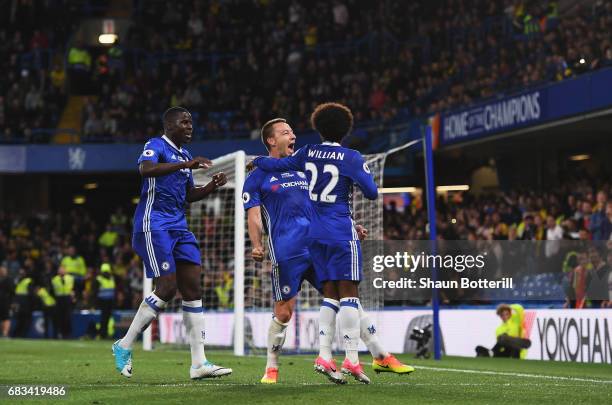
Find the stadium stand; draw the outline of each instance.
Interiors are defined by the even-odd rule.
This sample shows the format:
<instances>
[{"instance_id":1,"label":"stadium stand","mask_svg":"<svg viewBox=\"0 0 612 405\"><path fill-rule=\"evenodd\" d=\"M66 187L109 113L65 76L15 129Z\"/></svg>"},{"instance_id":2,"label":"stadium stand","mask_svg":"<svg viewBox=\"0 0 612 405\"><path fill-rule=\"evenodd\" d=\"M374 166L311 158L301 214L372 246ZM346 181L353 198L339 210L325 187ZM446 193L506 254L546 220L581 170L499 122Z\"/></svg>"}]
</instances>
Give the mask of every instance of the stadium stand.
<instances>
[{"instance_id":1,"label":"stadium stand","mask_svg":"<svg viewBox=\"0 0 612 405\"><path fill-rule=\"evenodd\" d=\"M83 140L91 142L140 142L154 132L164 106L181 104L196 110L196 138L247 137L271 116L286 116L298 131L308 130L307 116L314 103L333 99L350 104L360 128L368 134L383 125L394 124L524 88L564 79L612 64L612 6L608 1L560 15L556 1L471 1L469 6L461 2L405 2L390 0L374 3L358 0L315 3L278 1L257 2L151 2L134 10L129 36L97 59L91 73L95 85L83 113ZM65 103L59 63L55 57L66 46L69 27L51 31L47 21L40 31L31 31L30 48L25 48L20 23L29 10L18 5L16 13L5 16L8 28L3 31L8 40L3 51L9 74L0 84L6 97L0 101L1 142L12 143L31 140L48 141ZM40 97L53 108L37 113Z\"/></svg>"}]
</instances>

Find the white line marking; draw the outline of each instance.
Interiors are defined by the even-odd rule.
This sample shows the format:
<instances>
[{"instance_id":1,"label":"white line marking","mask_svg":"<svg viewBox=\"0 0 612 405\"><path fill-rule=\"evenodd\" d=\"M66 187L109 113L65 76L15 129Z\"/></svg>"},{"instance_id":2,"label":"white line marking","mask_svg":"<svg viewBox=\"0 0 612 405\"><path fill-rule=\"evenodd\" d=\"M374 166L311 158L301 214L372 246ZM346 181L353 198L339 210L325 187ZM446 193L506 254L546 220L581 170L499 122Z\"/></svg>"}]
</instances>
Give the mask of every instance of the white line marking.
<instances>
[{"instance_id":1,"label":"white line marking","mask_svg":"<svg viewBox=\"0 0 612 405\"><path fill-rule=\"evenodd\" d=\"M415 365L416 373L420 369L436 371L443 371L464 373L473 374L496 375L517 377L534 378L569 381L590 382L605 384L612 384L612 380L606 380L582 378L578 377L558 376L535 374L508 372L502 372L485 370L463 369L436 367ZM307 361L312 361L308 359L301 359ZM367 365L367 363L362 363L363 365Z\"/></svg>"},{"instance_id":2,"label":"white line marking","mask_svg":"<svg viewBox=\"0 0 612 405\"><path fill-rule=\"evenodd\" d=\"M612 380L605 380L582 378L578 377L558 376L534 374L507 372L503 372L483 370L461 369L424 366L416 366L417 371L420 369L439 371L455 372L473 374L498 375L505 376L547 379L558 380L589 382L608 384L612 384Z\"/></svg>"}]
</instances>

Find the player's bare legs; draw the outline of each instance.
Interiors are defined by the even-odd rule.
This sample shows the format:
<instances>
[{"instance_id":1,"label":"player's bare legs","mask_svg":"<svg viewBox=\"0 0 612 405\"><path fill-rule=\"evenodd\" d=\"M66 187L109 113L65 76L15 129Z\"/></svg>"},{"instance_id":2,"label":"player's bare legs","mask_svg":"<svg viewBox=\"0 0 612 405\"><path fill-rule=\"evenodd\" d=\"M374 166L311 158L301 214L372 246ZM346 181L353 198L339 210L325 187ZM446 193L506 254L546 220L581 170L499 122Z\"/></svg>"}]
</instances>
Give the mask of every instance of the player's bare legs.
<instances>
[{"instance_id":1,"label":"player's bare legs","mask_svg":"<svg viewBox=\"0 0 612 405\"><path fill-rule=\"evenodd\" d=\"M144 298L125 336L121 339L114 343L112 348L115 359L116 367L122 375L129 378L132 374L132 347L139 334L145 330L157 316L159 312L165 308L170 300L175 296L177 288L176 276L174 272L155 278L155 291Z\"/></svg>"},{"instance_id":2,"label":"player's bare legs","mask_svg":"<svg viewBox=\"0 0 612 405\"><path fill-rule=\"evenodd\" d=\"M261 383L268 384L276 383L278 378L278 359L286 337L286 330L293 314L296 301L295 296L287 300L276 301L274 304L273 313L274 314L269 327L267 345L267 360L265 373L261 380Z\"/></svg>"},{"instance_id":3,"label":"player's bare legs","mask_svg":"<svg viewBox=\"0 0 612 405\"><path fill-rule=\"evenodd\" d=\"M206 359L204 347L205 333L205 326L202 302L202 293L200 282L201 267L193 263L181 261L177 261L177 286L183 298L182 304L183 320L189 340L191 352L192 365L190 369L190 378L195 379L218 377L231 374L231 369L214 365Z\"/></svg>"}]
</instances>

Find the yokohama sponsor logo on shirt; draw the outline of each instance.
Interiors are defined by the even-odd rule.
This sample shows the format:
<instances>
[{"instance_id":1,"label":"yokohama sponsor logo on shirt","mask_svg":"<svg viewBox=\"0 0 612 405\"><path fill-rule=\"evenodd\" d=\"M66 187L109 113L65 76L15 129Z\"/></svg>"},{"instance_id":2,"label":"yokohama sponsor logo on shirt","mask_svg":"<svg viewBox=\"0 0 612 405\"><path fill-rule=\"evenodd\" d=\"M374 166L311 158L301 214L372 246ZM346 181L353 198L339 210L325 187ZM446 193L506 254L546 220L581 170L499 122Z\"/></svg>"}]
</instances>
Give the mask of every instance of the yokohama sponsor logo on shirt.
<instances>
[{"instance_id":1,"label":"yokohama sponsor logo on shirt","mask_svg":"<svg viewBox=\"0 0 612 405\"><path fill-rule=\"evenodd\" d=\"M299 181L286 182L281 184L282 187L285 188L301 186L309 187L307 181L303 180L299 180Z\"/></svg>"}]
</instances>

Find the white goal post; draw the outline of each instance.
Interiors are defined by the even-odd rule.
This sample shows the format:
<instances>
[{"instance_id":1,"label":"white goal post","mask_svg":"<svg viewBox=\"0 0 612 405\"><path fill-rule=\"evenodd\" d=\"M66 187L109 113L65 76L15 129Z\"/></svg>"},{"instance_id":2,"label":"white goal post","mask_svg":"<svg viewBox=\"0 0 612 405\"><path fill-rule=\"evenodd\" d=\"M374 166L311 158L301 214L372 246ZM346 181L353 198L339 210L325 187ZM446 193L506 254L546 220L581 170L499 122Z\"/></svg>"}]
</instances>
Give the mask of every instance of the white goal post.
<instances>
[{"instance_id":1,"label":"white goal post","mask_svg":"<svg viewBox=\"0 0 612 405\"><path fill-rule=\"evenodd\" d=\"M245 241L245 231L244 210L241 193L242 188L245 178L246 156L244 151L238 151L213 160L213 167L205 170L194 170L194 181L197 186L205 185L210 181L213 174L222 171L228 176L228 183L216 192L225 196L233 203L229 207L233 212L233 243L234 247L231 253L234 257L233 286L234 291L244 291ZM244 355L244 294L235 294L233 303L234 321L233 347L235 355ZM206 200L195 203L190 207L189 224L197 239L202 243L199 233L200 224L194 224L193 218L202 216L202 207L206 205ZM152 329L150 325L143 333L143 350L153 350L153 343ZM144 279L143 286L143 296L147 295L153 291L153 282L143 274ZM181 307L178 305L179 299L175 297L166 310L167 312L176 311ZM215 199L215 195L210 198Z\"/></svg>"}]
</instances>

